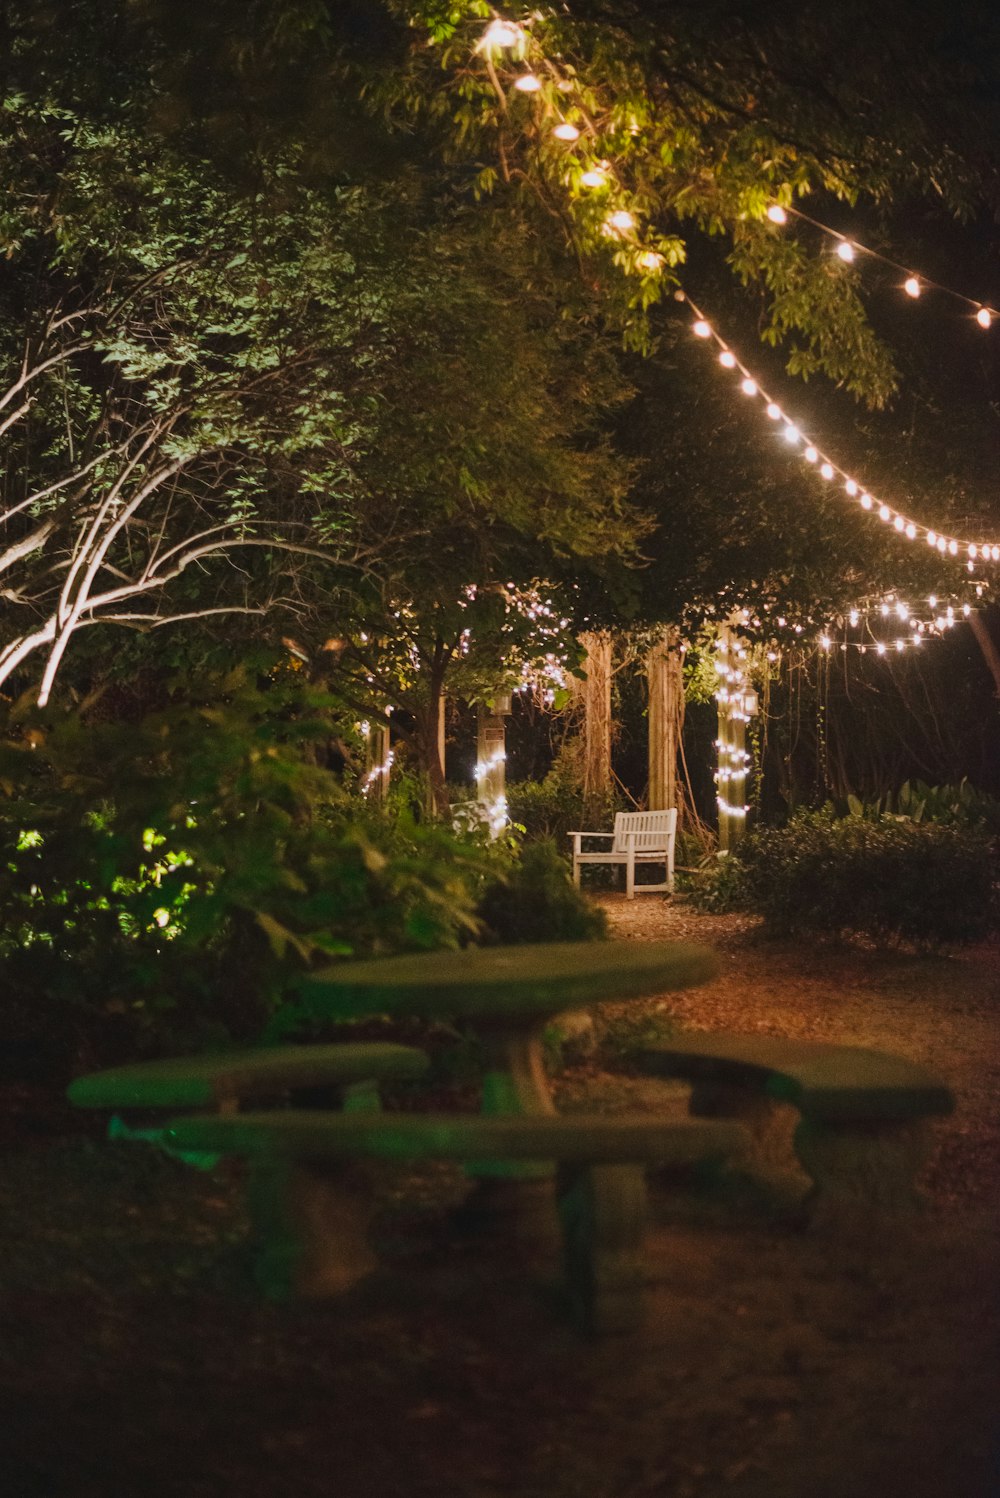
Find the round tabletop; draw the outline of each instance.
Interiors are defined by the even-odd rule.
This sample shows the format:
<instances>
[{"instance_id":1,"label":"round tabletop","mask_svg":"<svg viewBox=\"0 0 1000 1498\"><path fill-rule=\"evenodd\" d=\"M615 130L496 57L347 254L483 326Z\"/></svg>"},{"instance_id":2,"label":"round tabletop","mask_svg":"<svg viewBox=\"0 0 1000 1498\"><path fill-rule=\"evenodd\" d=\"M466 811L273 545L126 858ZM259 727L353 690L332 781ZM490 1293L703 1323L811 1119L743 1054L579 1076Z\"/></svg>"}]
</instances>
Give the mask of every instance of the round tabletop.
<instances>
[{"instance_id":1,"label":"round tabletop","mask_svg":"<svg viewBox=\"0 0 1000 1498\"><path fill-rule=\"evenodd\" d=\"M718 972L718 960L711 949L693 944L618 942L549 943L497 948L475 948L334 964L303 979L298 992L306 1010L320 1018L354 1017L376 1013L514 1023L542 1020L567 1009L654 995L707 982Z\"/></svg>"}]
</instances>

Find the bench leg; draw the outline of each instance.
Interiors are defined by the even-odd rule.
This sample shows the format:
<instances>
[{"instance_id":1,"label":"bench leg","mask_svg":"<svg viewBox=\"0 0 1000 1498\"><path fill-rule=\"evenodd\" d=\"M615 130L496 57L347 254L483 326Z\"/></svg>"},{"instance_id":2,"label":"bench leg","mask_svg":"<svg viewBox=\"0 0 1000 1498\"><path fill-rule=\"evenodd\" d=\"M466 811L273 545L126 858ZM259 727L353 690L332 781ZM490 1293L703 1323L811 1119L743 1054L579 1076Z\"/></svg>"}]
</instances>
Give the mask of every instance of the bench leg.
<instances>
[{"instance_id":1,"label":"bench leg","mask_svg":"<svg viewBox=\"0 0 1000 1498\"><path fill-rule=\"evenodd\" d=\"M279 1158L261 1158L252 1162L248 1195L256 1257L255 1278L266 1296L277 1300L333 1296L346 1291L376 1267L377 1261L367 1242L367 1234L373 1212L372 1192L363 1165L318 1165Z\"/></svg>"},{"instance_id":2,"label":"bench leg","mask_svg":"<svg viewBox=\"0 0 1000 1498\"><path fill-rule=\"evenodd\" d=\"M643 1317L645 1277L641 1245L647 1216L647 1193L642 1165L564 1165L560 1168L558 1179L559 1208L562 1225L566 1279L575 1321L585 1331L601 1334L627 1332L638 1326Z\"/></svg>"},{"instance_id":3,"label":"bench leg","mask_svg":"<svg viewBox=\"0 0 1000 1498\"><path fill-rule=\"evenodd\" d=\"M864 1227L874 1219L904 1216L920 1204L915 1179L929 1156L932 1140L928 1121L831 1124L803 1118L795 1133L795 1147L799 1160L814 1184L809 1204L811 1226Z\"/></svg>"},{"instance_id":4,"label":"bench leg","mask_svg":"<svg viewBox=\"0 0 1000 1498\"><path fill-rule=\"evenodd\" d=\"M693 1117L732 1119L743 1123L749 1132L752 1143L750 1152L742 1163L749 1166L787 1168L794 1165L793 1132L797 1115L790 1107L776 1103L752 1089L717 1082L697 1082L692 1087L688 1109Z\"/></svg>"}]
</instances>

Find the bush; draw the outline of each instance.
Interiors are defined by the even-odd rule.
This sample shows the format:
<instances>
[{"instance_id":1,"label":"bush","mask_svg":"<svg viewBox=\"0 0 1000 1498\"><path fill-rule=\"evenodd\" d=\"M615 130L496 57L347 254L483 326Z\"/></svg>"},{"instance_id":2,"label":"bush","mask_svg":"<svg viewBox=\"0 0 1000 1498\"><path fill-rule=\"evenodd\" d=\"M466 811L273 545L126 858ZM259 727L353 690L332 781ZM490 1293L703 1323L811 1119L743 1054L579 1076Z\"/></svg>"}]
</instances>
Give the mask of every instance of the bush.
<instances>
[{"instance_id":1,"label":"bush","mask_svg":"<svg viewBox=\"0 0 1000 1498\"><path fill-rule=\"evenodd\" d=\"M910 942L919 949L939 949L984 939L995 923L994 868L989 840L980 832L966 828L894 818L874 820L854 816L837 819L830 810L798 814L784 828L755 831L727 861L715 887L731 908L745 908L762 915L769 934L865 935L881 942Z\"/></svg>"},{"instance_id":2,"label":"bush","mask_svg":"<svg viewBox=\"0 0 1000 1498\"><path fill-rule=\"evenodd\" d=\"M568 832L575 830L607 831L611 829L616 811L620 809L614 796L610 794L604 802L595 804L593 799L585 806L582 790L570 767L558 760L542 782L527 781L508 785L506 791L509 814L512 822L523 827L526 841L550 840L560 853L569 856Z\"/></svg>"},{"instance_id":3,"label":"bush","mask_svg":"<svg viewBox=\"0 0 1000 1498\"><path fill-rule=\"evenodd\" d=\"M75 1052L78 1063L255 1035L301 971L336 954L367 954L454 945L477 929L474 908L488 865L480 853L443 828L371 806L315 762L314 744L330 737L335 704L278 677L259 686L237 670L222 679L178 685L168 706L134 724L91 724L50 714L29 727L15 722L0 749L0 831L7 854L0 863L0 971L4 1022L42 1062Z\"/></svg>"},{"instance_id":4,"label":"bush","mask_svg":"<svg viewBox=\"0 0 1000 1498\"><path fill-rule=\"evenodd\" d=\"M606 933L606 921L603 911L589 903L573 883L565 861L550 839L524 845L518 860L488 885L476 911L484 927L480 940L496 943L521 943L601 939Z\"/></svg>"}]
</instances>

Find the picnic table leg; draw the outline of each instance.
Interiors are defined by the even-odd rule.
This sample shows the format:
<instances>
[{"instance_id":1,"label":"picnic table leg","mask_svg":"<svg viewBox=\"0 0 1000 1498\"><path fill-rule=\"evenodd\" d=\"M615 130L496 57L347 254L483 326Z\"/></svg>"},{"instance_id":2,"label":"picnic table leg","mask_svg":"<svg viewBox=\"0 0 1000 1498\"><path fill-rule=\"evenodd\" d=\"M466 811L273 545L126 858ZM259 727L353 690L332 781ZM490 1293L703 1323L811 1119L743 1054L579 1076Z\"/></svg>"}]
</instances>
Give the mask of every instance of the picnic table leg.
<instances>
[{"instance_id":1,"label":"picnic table leg","mask_svg":"<svg viewBox=\"0 0 1000 1498\"><path fill-rule=\"evenodd\" d=\"M557 1254L558 1226L552 1190L555 1162L491 1159L467 1162L465 1172L475 1184L459 1215L461 1222L477 1231L488 1231L506 1240L525 1260L551 1262ZM527 1025L493 1025L479 1030L486 1058L480 1110L487 1116L531 1115L552 1116L556 1111L545 1073L542 1046L544 1026L534 1021Z\"/></svg>"},{"instance_id":2,"label":"picnic table leg","mask_svg":"<svg viewBox=\"0 0 1000 1498\"><path fill-rule=\"evenodd\" d=\"M376 1267L377 1261L366 1239L373 1211L372 1194L364 1166L356 1164L319 1164L271 1154L257 1157L251 1163L248 1196L256 1255L255 1276L262 1290L272 1299L331 1297L346 1291Z\"/></svg>"},{"instance_id":3,"label":"picnic table leg","mask_svg":"<svg viewBox=\"0 0 1000 1498\"><path fill-rule=\"evenodd\" d=\"M558 1182L559 1210L562 1223L566 1279L574 1318L583 1330L601 1334L628 1332L643 1320L645 1275L642 1254L642 1243L647 1213L647 1194L643 1167L636 1164L565 1164L560 1168Z\"/></svg>"}]
</instances>

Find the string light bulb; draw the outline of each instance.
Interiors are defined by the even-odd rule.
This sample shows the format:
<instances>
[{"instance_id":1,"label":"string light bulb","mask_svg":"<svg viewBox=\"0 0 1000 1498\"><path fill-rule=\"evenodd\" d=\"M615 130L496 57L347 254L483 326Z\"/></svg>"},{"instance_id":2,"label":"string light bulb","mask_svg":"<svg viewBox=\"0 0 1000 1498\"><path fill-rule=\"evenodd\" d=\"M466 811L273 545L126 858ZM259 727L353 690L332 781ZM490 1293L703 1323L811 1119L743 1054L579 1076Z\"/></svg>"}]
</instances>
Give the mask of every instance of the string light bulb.
<instances>
[{"instance_id":1,"label":"string light bulb","mask_svg":"<svg viewBox=\"0 0 1000 1498\"><path fill-rule=\"evenodd\" d=\"M523 41L524 34L521 28L513 23L498 18L490 23L479 42L479 48L484 51L508 49L516 47Z\"/></svg>"},{"instance_id":2,"label":"string light bulb","mask_svg":"<svg viewBox=\"0 0 1000 1498\"><path fill-rule=\"evenodd\" d=\"M519 76L514 83L514 88L523 93L531 94L539 92L542 87L541 81L534 73L527 73Z\"/></svg>"},{"instance_id":3,"label":"string light bulb","mask_svg":"<svg viewBox=\"0 0 1000 1498\"><path fill-rule=\"evenodd\" d=\"M773 204L768 207L766 214L767 218L773 223L780 225L784 225L787 221L788 216L786 211L780 204Z\"/></svg>"},{"instance_id":4,"label":"string light bulb","mask_svg":"<svg viewBox=\"0 0 1000 1498\"><path fill-rule=\"evenodd\" d=\"M614 232L621 233L626 233L635 228L635 220L632 214L626 210L620 209L610 215L607 223Z\"/></svg>"},{"instance_id":5,"label":"string light bulb","mask_svg":"<svg viewBox=\"0 0 1000 1498\"><path fill-rule=\"evenodd\" d=\"M909 276L904 283L903 289L908 296L914 299L918 298L921 293L921 285L919 279L915 276Z\"/></svg>"},{"instance_id":6,"label":"string light bulb","mask_svg":"<svg viewBox=\"0 0 1000 1498\"><path fill-rule=\"evenodd\" d=\"M845 239L841 239L836 248L836 253L840 259L846 263L850 263L854 261L855 257L855 250L853 244L849 241Z\"/></svg>"},{"instance_id":7,"label":"string light bulb","mask_svg":"<svg viewBox=\"0 0 1000 1498\"><path fill-rule=\"evenodd\" d=\"M553 130L554 137L560 140L570 142L576 141L580 135L580 129L569 121L561 121Z\"/></svg>"},{"instance_id":8,"label":"string light bulb","mask_svg":"<svg viewBox=\"0 0 1000 1498\"><path fill-rule=\"evenodd\" d=\"M976 312L976 320L980 327L984 329L990 329L992 321L992 315L989 309L982 305Z\"/></svg>"},{"instance_id":9,"label":"string light bulb","mask_svg":"<svg viewBox=\"0 0 1000 1498\"><path fill-rule=\"evenodd\" d=\"M606 171L599 167L592 167L583 172L580 179L583 186L593 189L601 188L608 184L608 176Z\"/></svg>"},{"instance_id":10,"label":"string light bulb","mask_svg":"<svg viewBox=\"0 0 1000 1498\"><path fill-rule=\"evenodd\" d=\"M702 339L710 338L712 331L710 326L703 318L695 321L692 328L694 335Z\"/></svg>"}]
</instances>

